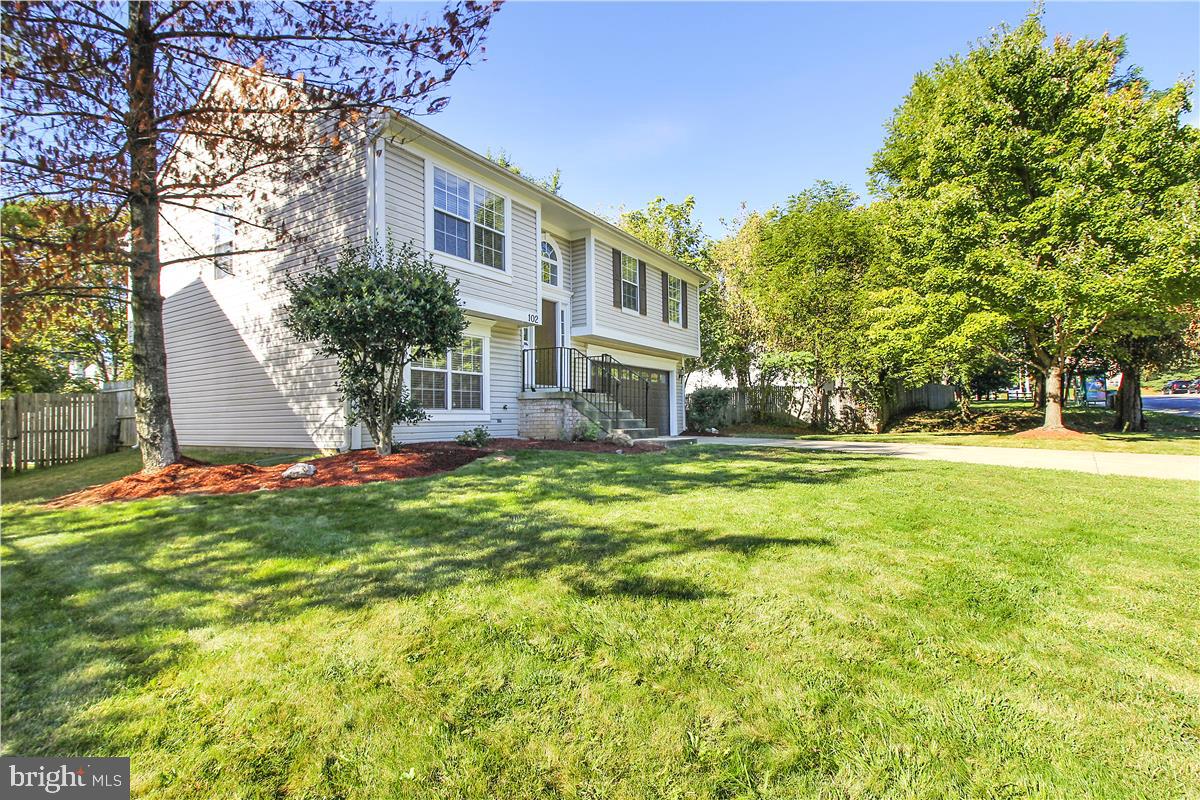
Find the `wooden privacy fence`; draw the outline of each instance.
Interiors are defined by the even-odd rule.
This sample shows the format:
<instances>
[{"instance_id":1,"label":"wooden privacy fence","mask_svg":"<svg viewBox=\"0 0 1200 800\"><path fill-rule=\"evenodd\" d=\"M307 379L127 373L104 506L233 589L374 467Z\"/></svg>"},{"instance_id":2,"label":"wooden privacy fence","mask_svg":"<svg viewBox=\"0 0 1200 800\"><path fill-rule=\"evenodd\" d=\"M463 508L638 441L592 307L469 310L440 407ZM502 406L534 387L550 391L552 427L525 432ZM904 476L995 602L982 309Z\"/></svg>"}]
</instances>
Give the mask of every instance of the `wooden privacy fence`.
<instances>
[{"instance_id":1,"label":"wooden privacy fence","mask_svg":"<svg viewBox=\"0 0 1200 800\"><path fill-rule=\"evenodd\" d=\"M3 439L2 467L7 471L17 472L32 467L43 467L72 462L88 457L114 451L124 443L118 413L122 405L122 394L129 394L128 404L132 406L132 390L118 390L93 393L57 394L43 393L23 394L0 400L0 429Z\"/></svg>"}]
</instances>

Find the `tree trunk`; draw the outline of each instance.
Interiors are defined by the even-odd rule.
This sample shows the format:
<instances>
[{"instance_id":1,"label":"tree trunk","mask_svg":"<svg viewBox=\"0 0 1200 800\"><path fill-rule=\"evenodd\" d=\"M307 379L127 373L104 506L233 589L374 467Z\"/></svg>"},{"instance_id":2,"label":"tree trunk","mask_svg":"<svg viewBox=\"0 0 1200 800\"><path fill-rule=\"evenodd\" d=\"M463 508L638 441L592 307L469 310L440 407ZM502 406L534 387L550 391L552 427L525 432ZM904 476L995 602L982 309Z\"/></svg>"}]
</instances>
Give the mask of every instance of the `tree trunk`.
<instances>
[{"instance_id":1,"label":"tree trunk","mask_svg":"<svg viewBox=\"0 0 1200 800\"><path fill-rule=\"evenodd\" d=\"M385 429L381 424L373 433L375 441L375 449L378 456L387 456L392 453L393 445L391 427L389 424Z\"/></svg>"},{"instance_id":2,"label":"tree trunk","mask_svg":"<svg viewBox=\"0 0 1200 800\"><path fill-rule=\"evenodd\" d=\"M1046 406L1046 391L1047 385L1045 373L1039 372L1036 377L1033 386L1032 396L1033 404L1036 409L1043 410Z\"/></svg>"},{"instance_id":3,"label":"tree trunk","mask_svg":"<svg viewBox=\"0 0 1200 800\"><path fill-rule=\"evenodd\" d=\"M960 417L963 422L968 422L972 420L973 416L971 409L971 402L973 394L969 385L965 385L960 388L958 395L959 403L959 411Z\"/></svg>"},{"instance_id":4,"label":"tree trunk","mask_svg":"<svg viewBox=\"0 0 1200 800\"><path fill-rule=\"evenodd\" d=\"M1045 375L1045 409L1044 422L1042 428L1048 430L1064 430L1063 415L1063 404L1064 370L1060 360L1047 367Z\"/></svg>"},{"instance_id":5,"label":"tree trunk","mask_svg":"<svg viewBox=\"0 0 1200 800\"><path fill-rule=\"evenodd\" d=\"M153 471L180 461L180 455L169 398L160 283L159 230L159 199L157 193L157 159L155 85L155 43L151 25L152 3L130 0L129 5L129 36L130 56L128 87L130 106L126 122L130 157L131 277L131 299L134 335L131 354L137 435L145 469Z\"/></svg>"},{"instance_id":6,"label":"tree trunk","mask_svg":"<svg viewBox=\"0 0 1200 800\"><path fill-rule=\"evenodd\" d=\"M1115 429L1124 432L1139 432L1147 430L1147 424L1144 416L1141 395L1141 370L1139 365L1122 365L1121 382L1116 398L1116 410Z\"/></svg>"}]
</instances>

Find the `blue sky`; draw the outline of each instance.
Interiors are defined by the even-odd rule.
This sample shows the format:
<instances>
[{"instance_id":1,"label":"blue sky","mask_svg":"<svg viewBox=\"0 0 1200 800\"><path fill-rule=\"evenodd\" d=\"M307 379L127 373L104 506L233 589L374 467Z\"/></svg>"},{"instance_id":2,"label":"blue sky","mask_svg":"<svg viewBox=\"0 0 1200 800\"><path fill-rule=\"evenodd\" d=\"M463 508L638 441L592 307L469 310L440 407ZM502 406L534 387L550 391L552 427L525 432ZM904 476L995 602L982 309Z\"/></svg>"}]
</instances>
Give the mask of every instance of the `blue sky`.
<instances>
[{"instance_id":1,"label":"blue sky","mask_svg":"<svg viewBox=\"0 0 1200 800\"><path fill-rule=\"evenodd\" d=\"M710 236L723 233L719 220L733 218L742 202L757 210L779 203L819 178L843 182L865 195L866 170L884 135L884 124L909 88L913 75L951 53L963 51L1000 22L1019 23L1029 7L1026 3L591 3L509 2L497 16L489 36L487 60L459 74L451 84L449 109L423 121L478 152L504 148L525 171L540 176L561 167L564 196L588 209L611 217L619 206L640 207L659 193L673 200L695 194L699 216ZM1200 70L1200 3L1048 3L1045 18L1048 31L1079 36L1126 33L1130 62L1140 65L1153 86L1162 87ZM395 13L408 16L415 6L398 6Z\"/></svg>"}]
</instances>

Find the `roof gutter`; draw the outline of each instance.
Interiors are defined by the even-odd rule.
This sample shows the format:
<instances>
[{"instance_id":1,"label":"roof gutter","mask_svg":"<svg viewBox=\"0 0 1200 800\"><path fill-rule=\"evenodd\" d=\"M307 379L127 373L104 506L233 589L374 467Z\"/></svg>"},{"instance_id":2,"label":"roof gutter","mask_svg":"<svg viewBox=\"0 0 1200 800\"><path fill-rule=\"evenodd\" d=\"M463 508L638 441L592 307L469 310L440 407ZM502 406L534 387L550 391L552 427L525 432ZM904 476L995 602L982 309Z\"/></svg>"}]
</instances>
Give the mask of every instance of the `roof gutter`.
<instances>
[{"instance_id":1,"label":"roof gutter","mask_svg":"<svg viewBox=\"0 0 1200 800\"><path fill-rule=\"evenodd\" d=\"M388 110L392 122L398 122L413 129L419 134L471 161L495 176L510 180L515 177L521 180L529 191L543 201L560 205L583 218L593 225L601 228L627 242L642 248L690 273L709 281L705 273L642 241L602 217L590 212L528 180L514 174L457 142L393 110Z\"/></svg>"}]
</instances>

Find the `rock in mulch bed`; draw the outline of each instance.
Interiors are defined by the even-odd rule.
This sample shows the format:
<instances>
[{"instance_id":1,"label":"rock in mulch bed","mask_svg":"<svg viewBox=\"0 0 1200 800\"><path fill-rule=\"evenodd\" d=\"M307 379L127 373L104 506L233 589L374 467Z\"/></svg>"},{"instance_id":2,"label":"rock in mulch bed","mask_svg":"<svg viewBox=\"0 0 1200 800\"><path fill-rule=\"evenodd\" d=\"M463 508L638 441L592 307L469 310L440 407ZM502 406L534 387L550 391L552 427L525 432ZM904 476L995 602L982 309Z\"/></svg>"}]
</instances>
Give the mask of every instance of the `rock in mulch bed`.
<instances>
[{"instance_id":1,"label":"rock in mulch bed","mask_svg":"<svg viewBox=\"0 0 1200 800\"><path fill-rule=\"evenodd\" d=\"M189 494L225 494L319 486L345 486L426 476L455 469L485 456L506 450L557 450L635 454L662 451L662 445L636 444L630 448L602 442L576 442L497 439L484 448L471 448L451 443L423 443L397 446L392 454L380 458L373 450L357 450L303 462L316 470L310 475L297 474L308 470L295 470L296 464L269 466L242 464L211 465L189 458L153 473L139 472L112 482L65 495L46 504L51 507L62 508L91 505L107 502Z\"/></svg>"}]
</instances>

